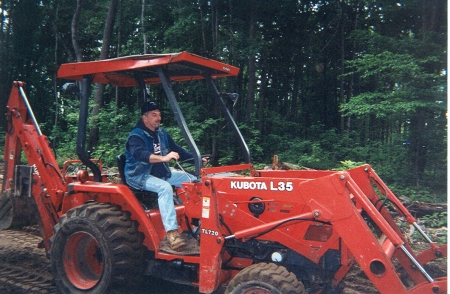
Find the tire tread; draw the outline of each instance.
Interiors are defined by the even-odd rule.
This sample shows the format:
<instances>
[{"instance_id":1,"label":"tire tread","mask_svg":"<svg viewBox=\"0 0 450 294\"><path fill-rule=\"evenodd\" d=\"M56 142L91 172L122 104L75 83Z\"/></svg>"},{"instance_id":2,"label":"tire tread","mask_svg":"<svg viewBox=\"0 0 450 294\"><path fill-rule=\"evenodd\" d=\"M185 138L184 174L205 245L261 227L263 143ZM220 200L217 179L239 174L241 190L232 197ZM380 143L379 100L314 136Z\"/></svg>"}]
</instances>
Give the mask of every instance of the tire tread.
<instances>
[{"instance_id":1,"label":"tire tread","mask_svg":"<svg viewBox=\"0 0 450 294\"><path fill-rule=\"evenodd\" d=\"M111 257L113 265L112 269L110 286L115 285L119 285L126 281L131 282L143 275L145 265L144 256L145 248L143 244L143 234L138 231L138 223L130 218L130 213L122 211L119 206L108 203L89 203L71 209L65 214L60 217L59 223L54 226L54 234L50 240L52 246L48 256L52 256L53 245L58 234L67 234L71 229L71 223L75 223L80 219L84 219L89 223L100 229L107 240L108 246L112 255ZM61 291L69 293L72 292L70 285Z\"/></svg>"},{"instance_id":2,"label":"tire tread","mask_svg":"<svg viewBox=\"0 0 450 294\"><path fill-rule=\"evenodd\" d=\"M246 268L241 271L231 280L226 289L225 294L239 294L237 288L242 284L252 281L256 281L263 282L270 285L279 290L279 293L284 294L297 294L306 293L303 283L297 280L296 276L290 272L283 266L279 266L273 263L257 263Z\"/></svg>"}]
</instances>

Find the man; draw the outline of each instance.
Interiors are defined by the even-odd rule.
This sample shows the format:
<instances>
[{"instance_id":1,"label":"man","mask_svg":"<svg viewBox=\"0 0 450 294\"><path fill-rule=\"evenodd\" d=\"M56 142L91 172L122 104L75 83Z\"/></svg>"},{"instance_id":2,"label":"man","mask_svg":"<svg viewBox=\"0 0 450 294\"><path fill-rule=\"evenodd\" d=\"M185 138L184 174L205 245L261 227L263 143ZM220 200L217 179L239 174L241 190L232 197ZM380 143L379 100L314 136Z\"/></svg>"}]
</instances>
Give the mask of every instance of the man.
<instances>
[{"instance_id":1,"label":"man","mask_svg":"<svg viewBox=\"0 0 450 294\"><path fill-rule=\"evenodd\" d=\"M181 187L181 183L197 179L194 175L189 175L182 171L170 170L167 163L172 159L181 161L192 158L192 154L176 144L163 128L160 128L161 118L161 109L155 102L146 102L141 109L141 118L129 135L126 145L125 179L132 188L155 192L158 194L158 203L169 246L174 250L182 247L186 245L186 241L181 237L178 231L178 224L173 199L173 191L172 186Z\"/></svg>"}]
</instances>

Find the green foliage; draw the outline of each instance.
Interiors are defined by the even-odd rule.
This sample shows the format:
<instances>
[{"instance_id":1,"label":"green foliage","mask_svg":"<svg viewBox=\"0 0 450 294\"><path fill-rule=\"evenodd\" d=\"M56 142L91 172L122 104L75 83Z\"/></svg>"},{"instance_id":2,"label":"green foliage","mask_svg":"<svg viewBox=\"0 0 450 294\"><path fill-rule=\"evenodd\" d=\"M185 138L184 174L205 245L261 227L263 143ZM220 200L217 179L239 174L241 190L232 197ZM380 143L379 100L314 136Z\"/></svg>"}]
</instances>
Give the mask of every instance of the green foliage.
<instances>
[{"instance_id":1,"label":"green foliage","mask_svg":"<svg viewBox=\"0 0 450 294\"><path fill-rule=\"evenodd\" d=\"M240 128L241 132L246 134L247 135L245 139L246 139L247 146L251 151L251 155L253 159L253 161L258 162L263 162L265 158L263 157L267 154L264 149L261 145L261 143L263 140L261 132L258 130L250 127L246 124L239 124L238 127ZM232 138L234 143L234 138Z\"/></svg>"},{"instance_id":2,"label":"green foliage","mask_svg":"<svg viewBox=\"0 0 450 294\"><path fill-rule=\"evenodd\" d=\"M345 161L341 161L341 167L338 167L337 170L346 170L358 167L366 163L362 162L356 162L349 160L343 160Z\"/></svg>"},{"instance_id":3,"label":"green foliage","mask_svg":"<svg viewBox=\"0 0 450 294\"><path fill-rule=\"evenodd\" d=\"M219 91L239 93L240 97L235 106L230 109L245 138L256 166L264 166L270 163L275 153L283 161L315 169L349 169L363 162L371 164L390 187L413 199L431 201L446 201L447 169L447 89L446 84L447 58L446 1L413 0L409 1L272 1L147 1L142 24L140 1L120 0L109 57L148 53L187 51L229 63L242 69L238 77L216 80ZM0 101L4 109L12 80L26 81L25 90L44 133L48 134L58 154L58 163L77 158L75 147L78 119L78 102L59 94L62 82L54 80L59 64L74 61L72 44L71 25L75 3L70 1L24 1L1 1L0 60ZM241 163L243 158L240 148L203 84L193 81L174 85L174 89L189 127L201 153L213 153L213 165ZM122 153L127 136L139 117L136 89L117 89L107 86L104 95L104 104L98 117L100 132L100 143L90 151L93 157L101 156L106 165L115 166L114 155ZM77 38L85 60L95 60L99 55L105 18L109 0L83 2ZM151 98L164 107L163 116L164 126L178 143L186 147L160 86L149 86ZM148 44L143 44L144 32Z\"/></svg>"},{"instance_id":4,"label":"green foliage","mask_svg":"<svg viewBox=\"0 0 450 294\"><path fill-rule=\"evenodd\" d=\"M102 161L108 166L116 166L115 158L116 156L125 152L125 144L129 133L140 118L140 113L138 109L131 111L126 107L119 107L118 109L114 103L109 103L102 108L98 117L99 127L101 131L99 144L95 150L92 150L92 157L101 157Z\"/></svg>"},{"instance_id":5,"label":"green foliage","mask_svg":"<svg viewBox=\"0 0 450 294\"><path fill-rule=\"evenodd\" d=\"M368 155L368 149L360 146L350 133L343 136L339 135L336 130L330 130L323 132L317 132L317 137L310 140L293 139L287 134L281 137L272 134L270 137L272 141L281 142L279 147L282 152L275 153L284 161L294 163L304 167L316 169L342 169L341 163L347 160L350 162L366 162ZM315 128L320 130L321 126L315 126Z\"/></svg>"},{"instance_id":6,"label":"green foliage","mask_svg":"<svg viewBox=\"0 0 450 294\"><path fill-rule=\"evenodd\" d=\"M89 150L90 155L93 159L100 157L106 166L116 166L114 157L124 152L125 144L128 134L136 123L139 117L138 111L129 111L127 107L123 107L117 108L114 103L109 103L104 106L97 117L99 122L100 136L100 141L98 146L93 150ZM60 114L60 120L58 126L52 130L50 138L52 141L56 142L55 147L58 162L60 165L66 160L79 158L76 154L76 136L78 129L78 101L70 100L64 100L65 105Z\"/></svg>"},{"instance_id":7,"label":"green foliage","mask_svg":"<svg viewBox=\"0 0 450 294\"><path fill-rule=\"evenodd\" d=\"M447 226L447 212L436 212L431 215L426 215L421 218L422 221L424 221L426 226L432 228L439 228L445 226Z\"/></svg>"},{"instance_id":8,"label":"green foliage","mask_svg":"<svg viewBox=\"0 0 450 294\"><path fill-rule=\"evenodd\" d=\"M419 187L411 185L407 185L403 183L395 182L390 181L393 182L389 184L390 189L397 195L401 195L407 197L411 201L416 201L432 203L442 203L447 202L447 196L444 190L436 189L430 189L427 187ZM396 180L396 178L393 179Z\"/></svg>"},{"instance_id":9,"label":"green foliage","mask_svg":"<svg viewBox=\"0 0 450 294\"><path fill-rule=\"evenodd\" d=\"M449 226L448 225L447 216L447 212L436 212L430 215L426 215L421 218L422 221L424 221L425 227L429 228L433 228L437 229L445 227ZM436 231L436 234L432 237L433 241L434 241L440 244L447 244L447 229L443 229L445 230Z\"/></svg>"},{"instance_id":10,"label":"green foliage","mask_svg":"<svg viewBox=\"0 0 450 294\"><path fill-rule=\"evenodd\" d=\"M60 105L57 105L59 110L59 122L57 126L53 128L49 137L50 141L53 142L53 146L55 150L57 157L58 164L62 165L64 161L78 158L76 151L76 139L78 128L78 101L71 99L66 99L64 96L62 100L64 106ZM44 124L47 129L49 127Z\"/></svg>"},{"instance_id":11,"label":"green foliage","mask_svg":"<svg viewBox=\"0 0 450 294\"><path fill-rule=\"evenodd\" d=\"M436 101L441 101L443 97L441 92L438 88L430 89L425 93L419 89L425 85L428 89L432 84L439 85L437 81L442 80L437 73L433 74L428 73L417 63L423 63L411 55L403 54L396 54L386 51L379 54L366 54L360 58L351 61L347 61L348 67L353 70L345 75L349 76L357 74L367 85L368 90L355 96L348 102L341 105L341 111L346 115L354 115L358 116L370 114L374 114L378 118L384 118L392 116L396 114L414 114L419 108L439 109L442 104L436 104ZM430 99L431 94L434 98Z\"/></svg>"}]
</instances>

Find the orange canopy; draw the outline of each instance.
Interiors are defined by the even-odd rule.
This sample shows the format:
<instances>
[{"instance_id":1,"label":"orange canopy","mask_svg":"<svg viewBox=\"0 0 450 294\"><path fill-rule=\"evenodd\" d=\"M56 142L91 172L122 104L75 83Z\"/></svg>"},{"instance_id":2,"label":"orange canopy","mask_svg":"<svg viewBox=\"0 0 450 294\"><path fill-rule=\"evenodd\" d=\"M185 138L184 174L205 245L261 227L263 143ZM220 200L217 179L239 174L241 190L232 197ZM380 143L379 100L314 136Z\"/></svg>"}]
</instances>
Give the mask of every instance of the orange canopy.
<instances>
[{"instance_id":1,"label":"orange canopy","mask_svg":"<svg viewBox=\"0 0 450 294\"><path fill-rule=\"evenodd\" d=\"M162 66L172 81L185 81L203 79L205 74L209 74L213 78L232 76L238 75L239 68L217 61L186 52L180 53L135 55L103 60L62 64L58 70L57 77L72 80L80 80L85 76L93 75L93 82L98 83L109 84L122 87L137 86L136 77L140 75L147 84L157 84L161 82L155 67Z\"/></svg>"}]
</instances>

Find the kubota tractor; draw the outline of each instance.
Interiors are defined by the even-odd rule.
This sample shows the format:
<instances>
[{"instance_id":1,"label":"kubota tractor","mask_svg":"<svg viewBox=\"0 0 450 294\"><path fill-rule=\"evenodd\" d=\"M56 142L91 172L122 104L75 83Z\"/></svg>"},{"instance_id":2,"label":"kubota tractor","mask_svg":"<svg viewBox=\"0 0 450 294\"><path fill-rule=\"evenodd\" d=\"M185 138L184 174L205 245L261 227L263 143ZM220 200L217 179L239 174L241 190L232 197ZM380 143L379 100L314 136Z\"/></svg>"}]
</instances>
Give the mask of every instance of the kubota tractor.
<instances>
[{"instance_id":1,"label":"kubota tractor","mask_svg":"<svg viewBox=\"0 0 450 294\"><path fill-rule=\"evenodd\" d=\"M346 171L290 170L255 170L251 163L250 152L224 100L235 95L220 93L212 80L219 78L235 76L239 73L236 67L188 53L172 54L131 56L99 61L64 64L58 70L58 78L78 81L80 87L67 87L80 90L80 98L77 149L79 160L86 168L72 175L67 172L70 162L66 162L60 170L46 136L42 134L25 94L22 82L14 82L7 107L7 127L4 153L5 171L0 207L0 228L5 229L27 225L37 219L57 287L61 293L110 293L116 284L131 283L133 277L152 275L175 282L197 286L200 293L210 293L226 282L226 293L327 293L340 290L338 286L356 262L380 293L447 293L447 277L431 277L423 265L447 254L446 246L437 246L417 224L415 219L368 164ZM188 233L189 242L186 248L179 251L162 250L165 234L158 208L151 205L154 194L132 190L125 184L109 183L99 161L90 159L85 149L86 130L91 83L100 83L123 87L138 86L140 102L146 100L146 85L162 84L180 129L194 158L192 172L200 180L184 183L183 188L175 191L178 201L176 207L180 227ZM243 153L243 162L237 165L202 168L201 155L185 122L171 84L190 80L204 80L233 132ZM390 214L393 209L418 231L429 244L429 249L415 254ZM22 153L27 158L27 164L20 163ZM118 155L119 171L123 163Z\"/></svg>"}]
</instances>

